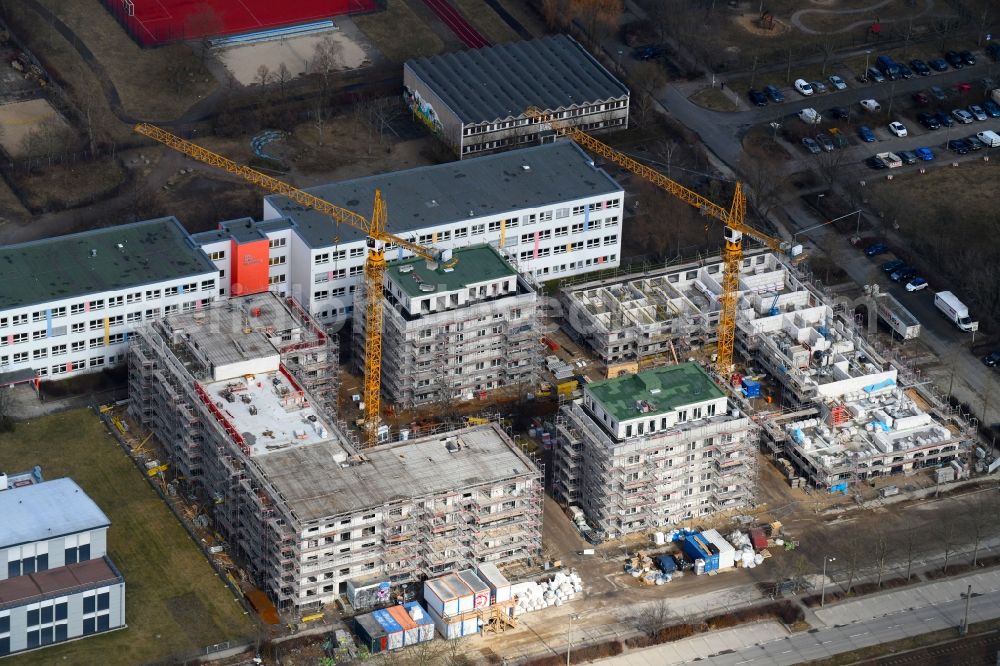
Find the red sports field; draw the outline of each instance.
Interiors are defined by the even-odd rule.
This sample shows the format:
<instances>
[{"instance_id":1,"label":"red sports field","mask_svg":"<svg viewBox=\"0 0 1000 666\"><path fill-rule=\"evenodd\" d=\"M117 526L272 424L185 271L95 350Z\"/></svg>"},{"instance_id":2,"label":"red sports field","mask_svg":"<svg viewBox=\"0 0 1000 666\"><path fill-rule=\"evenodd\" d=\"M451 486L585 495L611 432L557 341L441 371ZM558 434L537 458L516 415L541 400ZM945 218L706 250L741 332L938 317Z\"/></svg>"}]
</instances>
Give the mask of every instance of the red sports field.
<instances>
[{"instance_id":1,"label":"red sports field","mask_svg":"<svg viewBox=\"0 0 1000 666\"><path fill-rule=\"evenodd\" d=\"M316 21L346 14L373 11L377 6L377 0L102 0L110 12L119 20L134 39L144 46L152 46L180 40L252 32Z\"/></svg>"}]
</instances>

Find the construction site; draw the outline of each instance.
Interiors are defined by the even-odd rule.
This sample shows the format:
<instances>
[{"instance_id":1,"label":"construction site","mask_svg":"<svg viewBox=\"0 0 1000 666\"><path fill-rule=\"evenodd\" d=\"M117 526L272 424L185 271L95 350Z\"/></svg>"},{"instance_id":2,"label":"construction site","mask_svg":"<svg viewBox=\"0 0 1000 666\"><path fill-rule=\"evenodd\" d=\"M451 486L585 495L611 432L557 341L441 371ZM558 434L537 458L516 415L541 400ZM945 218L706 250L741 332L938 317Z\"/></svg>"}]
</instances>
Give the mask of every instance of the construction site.
<instances>
[{"instance_id":1,"label":"construction site","mask_svg":"<svg viewBox=\"0 0 1000 666\"><path fill-rule=\"evenodd\" d=\"M581 507L591 525L609 539L632 533L679 526L708 514L742 508L752 504L756 475L757 426L727 396L698 363L682 363L591 384L584 388L583 397L562 407L556 419L555 493L558 500Z\"/></svg>"},{"instance_id":2,"label":"construction site","mask_svg":"<svg viewBox=\"0 0 1000 666\"><path fill-rule=\"evenodd\" d=\"M535 310L538 296L532 286L490 245L479 245L454 251L456 266L445 268L418 257L391 263L387 268L383 288L383 334L382 390L391 403L405 409L430 403L472 399L485 396L485 392L527 386L535 379L538 351ZM367 328L362 320L353 327L355 357L363 362ZM367 290L358 290L355 297L355 312L364 312Z\"/></svg>"},{"instance_id":3,"label":"construction site","mask_svg":"<svg viewBox=\"0 0 1000 666\"><path fill-rule=\"evenodd\" d=\"M130 414L167 446L166 462L208 511L232 558L249 572L253 584L267 592L280 610L304 611L331 602L348 591L386 584L399 585L484 561L508 563L538 556L541 537L541 472L496 423L411 440L405 431L400 440L362 450L349 427L335 418L337 347L293 301L265 293L231 300L188 314L169 316L138 331L130 347Z\"/></svg>"}]
</instances>

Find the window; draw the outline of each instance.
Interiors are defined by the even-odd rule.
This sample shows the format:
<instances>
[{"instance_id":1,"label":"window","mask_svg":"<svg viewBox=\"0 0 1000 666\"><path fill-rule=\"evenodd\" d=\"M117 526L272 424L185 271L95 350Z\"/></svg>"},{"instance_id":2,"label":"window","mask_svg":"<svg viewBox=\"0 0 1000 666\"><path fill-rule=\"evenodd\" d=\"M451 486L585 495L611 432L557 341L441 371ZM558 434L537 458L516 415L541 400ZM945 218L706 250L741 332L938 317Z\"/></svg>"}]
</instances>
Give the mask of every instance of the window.
<instances>
[{"instance_id":1,"label":"window","mask_svg":"<svg viewBox=\"0 0 1000 666\"><path fill-rule=\"evenodd\" d=\"M73 315L80 314L84 312L84 303L79 303L71 305L70 312Z\"/></svg>"},{"instance_id":2,"label":"window","mask_svg":"<svg viewBox=\"0 0 1000 666\"><path fill-rule=\"evenodd\" d=\"M468 230L467 226L462 228L454 229L454 236L456 239L461 238L466 238L468 234Z\"/></svg>"},{"instance_id":3,"label":"window","mask_svg":"<svg viewBox=\"0 0 1000 666\"><path fill-rule=\"evenodd\" d=\"M278 256L274 256L270 257L268 261L269 266L282 265L286 263L287 256L283 255Z\"/></svg>"},{"instance_id":4,"label":"window","mask_svg":"<svg viewBox=\"0 0 1000 666\"><path fill-rule=\"evenodd\" d=\"M329 263L330 259L330 253L322 253L316 255L314 259L314 264L319 265Z\"/></svg>"},{"instance_id":5,"label":"window","mask_svg":"<svg viewBox=\"0 0 1000 666\"><path fill-rule=\"evenodd\" d=\"M471 228L472 235L480 235L485 233L485 224L474 224Z\"/></svg>"},{"instance_id":6,"label":"window","mask_svg":"<svg viewBox=\"0 0 1000 666\"><path fill-rule=\"evenodd\" d=\"M269 276L268 283L272 285L285 283L286 279L286 275L283 273L277 275Z\"/></svg>"},{"instance_id":7,"label":"window","mask_svg":"<svg viewBox=\"0 0 1000 666\"><path fill-rule=\"evenodd\" d=\"M124 296L115 296L108 299L108 307L121 307L124 303Z\"/></svg>"},{"instance_id":8,"label":"window","mask_svg":"<svg viewBox=\"0 0 1000 666\"><path fill-rule=\"evenodd\" d=\"M147 290L145 293L145 300L158 299L161 297L161 289L156 289L154 290Z\"/></svg>"},{"instance_id":9,"label":"window","mask_svg":"<svg viewBox=\"0 0 1000 666\"><path fill-rule=\"evenodd\" d=\"M364 270L363 264L358 266L354 266L350 267L349 272L349 276L358 276L362 274Z\"/></svg>"},{"instance_id":10,"label":"window","mask_svg":"<svg viewBox=\"0 0 1000 666\"><path fill-rule=\"evenodd\" d=\"M141 302L142 298L142 292L134 292L127 294L126 298L126 302L129 304Z\"/></svg>"},{"instance_id":11,"label":"window","mask_svg":"<svg viewBox=\"0 0 1000 666\"><path fill-rule=\"evenodd\" d=\"M65 355L67 351L67 344L62 344L60 345L54 345L51 349L52 356Z\"/></svg>"},{"instance_id":12,"label":"window","mask_svg":"<svg viewBox=\"0 0 1000 666\"><path fill-rule=\"evenodd\" d=\"M283 237L280 238L274 238L269 240L269 248L278 248L286 246L287 239Z\"/></svg>"},{"instance_id":13,"label":"window","mask_svg":"<svg viewBox=\"0 0 1000 666\"><path fill-rule=\"evenodd\" d=\"M201 282L201 287L200 287L202 291L213 291L216 285L215 280L206 280Z\"/></svg>"},{"instance_id":14,"label":"window","mask_svg":"<svg viewBox=\"0 0 1000 666\"><path fill-rule=\"evenodd\" d=\"M12 325L15 326L26 324L28 321L28 314L17 314L12 316L11 320Z\"/></svg>"},{"instance_id":15,"label":"window","mask_svg":"<svg viewBox=\"0 0 1000 666\"><path fill-rule=\"evenodd\" d=\"M32 340L40 340L46 338L47 334L46 330L42 329L43 330L32 331Z\"/></svg>"},{"instance_id":16,"label":"window","mask_svg":"<svg viewBox=\"0 0 1000 666\"><path fill-rule=\"evenodd\" d=\"M126 316L126 323L136 323L141 321L142 317L142 313L139 311L135 312L129 313Z\"/></svg>"},{"instance_id":17,"label":"window","mask_svg":"<svg viewBox=\"0 0 1000 666\"><path fill-rule=\"evenodd\" d=\"M209 258L213 261L217 261L221 260L225 258L226 254L224 250L219 250L221 251L216 251L209 253Z\"/></svg>"}]
</instances>

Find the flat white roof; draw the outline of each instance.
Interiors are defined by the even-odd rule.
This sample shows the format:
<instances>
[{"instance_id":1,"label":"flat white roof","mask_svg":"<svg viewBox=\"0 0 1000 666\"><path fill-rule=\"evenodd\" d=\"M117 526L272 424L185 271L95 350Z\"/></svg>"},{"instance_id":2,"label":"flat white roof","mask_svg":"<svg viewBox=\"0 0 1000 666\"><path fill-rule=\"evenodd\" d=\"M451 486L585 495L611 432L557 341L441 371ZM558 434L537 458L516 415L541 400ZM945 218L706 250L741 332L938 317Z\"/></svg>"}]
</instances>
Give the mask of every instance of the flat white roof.
<instances>
[{"instance_id":1,"label":"flat white roof","mask_svg":"<svg viewBox=\"0 0 1000 666\"><path fill-rule=\"evenodd\" d=\"M297 386L281 370L220 381L204 385L206 391L217 405L221 403L221 409L232 424L244 437L254 457L335 439L331 427L308 402Z\"/></svg>"},{"instance_id":2,"label":"flat white roof","mask_svg":"<svg viewBox=\"0 0 1000 666\"><path fill-rule=\"evenodd\" d=\"M73 534L110 525L109 519L91 498L71 478L63 478L41 483L0 491L0 548Z\"/></svg>"}]
</instances>

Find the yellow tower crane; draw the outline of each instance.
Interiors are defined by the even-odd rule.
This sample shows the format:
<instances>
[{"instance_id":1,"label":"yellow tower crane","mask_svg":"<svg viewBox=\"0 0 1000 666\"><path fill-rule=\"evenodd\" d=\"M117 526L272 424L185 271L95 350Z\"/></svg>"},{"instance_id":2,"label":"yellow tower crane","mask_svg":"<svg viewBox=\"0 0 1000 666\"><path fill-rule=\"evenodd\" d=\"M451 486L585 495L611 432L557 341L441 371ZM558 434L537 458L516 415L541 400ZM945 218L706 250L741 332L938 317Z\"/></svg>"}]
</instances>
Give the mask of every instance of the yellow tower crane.
<instances>
[{"instance_id":1,"label":"yellow tower crane","mask_svg":"<svg viewBox=\"0 0 1000 666\"><path fill-rule=\"evenodd\" d=\"M733 362L740 267L742 260L742 235L752 237L775 251L782 251L785 244L745 224L746 200L741 184L737 182L730 207L726 209L582 131L558 120L553 114L547 114L534 107L529 107L524 114L536 122L548 124L556 134L570 137L586 149L641 177L706 214L723 222L725 244L723 252L724 271L720 299L721 310L718 331L718 341L716 371L725 378L732 370Z\"/></svg>"},{"instance_id":2,"label":"yellow tower crane","mask_svg":"<svg viewBox=\"0 0 1000 666\"><path fill-rule=\"evenodd\" d=\"M335 205L281 181L187 141L153 125L141 123L133 127L135 131L203 163L222 169L268 192L282 195L301 205L328 216L339 224L346 224L366 233L368 252L365 265L365 281L366 287L364 388L366 447L376 446L380 416L380 403L383 313L381 296L386 265L385 253L388 243L400 247L428 260L452 267L458 260L451 257L451 251L425 247L388 232L386 228L387 211L380 192L376 190L371 219Z\"/></svg>"}]
</instances>

